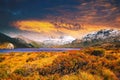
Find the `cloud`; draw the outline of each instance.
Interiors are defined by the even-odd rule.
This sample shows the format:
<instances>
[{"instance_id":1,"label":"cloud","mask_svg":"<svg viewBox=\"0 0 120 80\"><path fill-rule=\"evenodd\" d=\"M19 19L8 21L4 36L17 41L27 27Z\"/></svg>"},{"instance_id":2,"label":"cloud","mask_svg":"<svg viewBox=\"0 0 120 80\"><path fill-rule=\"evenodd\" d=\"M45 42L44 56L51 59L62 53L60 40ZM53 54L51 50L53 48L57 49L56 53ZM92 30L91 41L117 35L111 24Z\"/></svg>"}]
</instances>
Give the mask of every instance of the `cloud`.
<instances>
[{"instance_id":1,"label":"cloud","mask_svg":"<svg viewBox=\"0 0 120 80\"><path fill-rule=\"evenodd\" d=\"M69 35L78 38L90 32L97 31L97 30L111 28L116 29L120 29L120 13L119 6L116 6L115 0L71 0L70 1L68 0L66 2L62 0L60 1L54 0L56 1L51 2L51 0L48 0L48 3L45 2L47 1L42 1L40 4L43 6L39 6L36 4L37 6L30 8L31 11L31 9L33 10L30 14L26 15L29 18L15 21L13 25L17 27L17 28L21 30L35 32L40 33L40 35L48 36L52 36ZM42 18L38 18L38 14L39 15L42 15ZM37 16L37 20L36 20L34 15L36 15ZM46 5L42 5L43 2ZM27 9L26 10L26 12L29 12ZM78 2L76 3L75 1L76 1ZM75 4L72 4L73 3ZM38 8L39 7L41 8Z\"/></svg>"},{"instance_id":2,"label":"cloud","mask_svg":"<svg viewBox=\"0 0 120 80\"><path fill-rule=\"evenodd\" d=\"M118 16L117 18L116 16L116 21L119 22L120 22L120 16Z\"/></svg>"},{"instance_id":3,"label":"cloud","mask_svg":"<svg viewBox=\"0 0 120 80\"><path fill-rule=\"evenodd\" d=\"M18 21L15 23L13 25L18 27L19 29L24 30L30 31L41 32L47 32L45 33L52 31L54 31L54 25L52 25L52 24L48 22L38 21L33 20L27 21L28 20L24 21L25 20L22 21Z\"/></svg>"},{"instance_id":4,"label":"cloud","mask_svg":"<svg viewBox=\"0 0 120 80\"><path fill-rule=\"evenodd\" d=\"M91 24L96 25L94 24L101 25L110 26L114 27L118 26L116 27L120 26L120 23L117 22L116 19L120 13L119 7L115 5L115 1L113 0L92 0L88 1L78 0L76 1L82 2L78 5L75 5L71 7L68 5L64 5L49 9L52 11L58 12L61 15L55 16L50 14L48 15L47 16L48 20L51 19L54 21L56 21L56 17L60 20L63 20L65 22L78 22L84 24Z\"/></svg>"},{"instance_id":5,"label":"cloud","mask_svg":"<svg viewBox=\"0 0 120 80\"><path fill-rule=\"evenodd\" d=\"M57 22L42 21L41 19L41 21L37 20L20 20L22 21L17 21L12 24L14 26L19 29L23 31L29 31L34 33L36 33L34 32L39 33L39 35L43 37L43 36L46 37L52 37L50 36L58 37L62 35L73 36L75 38L80 38L86 34L90 32L96 31L100 29L106 29L109 27L102 25L96 25L90 24L86 24L80 25L82 24L75 24L77 23L73 24L74 23L59 22L55 23Z\"/></svg>"},{"instance_id":6,"label":"cloud","mask_svg":"<svg viewBox=\"0 0 120 80\"><path fill-rule=\"evenodd\" d=\"M74 33L78 32L76 30L76 26L75 28L72 24L58 23L53 23L46 21L31 20L23 20L21 21L17 21L12 24L12 25L21 30L26 31L37 32L45 35L46 33L47 36L51 35L55 36L58 35L56 36L60 35L69 34L73 34L74 36Z\"/></svg>"}]
</instances>

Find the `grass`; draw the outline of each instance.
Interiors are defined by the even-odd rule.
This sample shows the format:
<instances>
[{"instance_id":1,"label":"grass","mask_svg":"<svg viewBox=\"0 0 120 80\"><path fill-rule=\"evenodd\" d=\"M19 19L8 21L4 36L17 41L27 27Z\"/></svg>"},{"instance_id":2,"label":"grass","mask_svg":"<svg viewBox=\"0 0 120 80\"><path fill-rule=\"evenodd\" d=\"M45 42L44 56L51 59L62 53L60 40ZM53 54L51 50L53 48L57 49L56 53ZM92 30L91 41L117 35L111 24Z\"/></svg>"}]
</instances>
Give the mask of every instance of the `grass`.
<instances>
[{"instance_id":1,"label":"grass","mask_svg":"<svg viewBox=\"0 0 120 80\"><path fill-rule=\"evenodd\" d=\"M16 53L11 53L1 54L0 57L0 80L118 80L120 79L119 75L120 77L120 50L116 50L112 49L107 50L100 48L101 49L91 48L87 48L80 51L75 51L57 52L30 52L22 53L24 52Z\"/></svg>"},{"instance_id":2,"label":"grass","mask_svg":"<svg viewBox=\"0 0 120 80\"><path fill-rule=\"evenodd\" d=\"M6 48L9 43L7 42L5 43L0 43L0 49L6 49Z\"/></svg>"}]
</instances>

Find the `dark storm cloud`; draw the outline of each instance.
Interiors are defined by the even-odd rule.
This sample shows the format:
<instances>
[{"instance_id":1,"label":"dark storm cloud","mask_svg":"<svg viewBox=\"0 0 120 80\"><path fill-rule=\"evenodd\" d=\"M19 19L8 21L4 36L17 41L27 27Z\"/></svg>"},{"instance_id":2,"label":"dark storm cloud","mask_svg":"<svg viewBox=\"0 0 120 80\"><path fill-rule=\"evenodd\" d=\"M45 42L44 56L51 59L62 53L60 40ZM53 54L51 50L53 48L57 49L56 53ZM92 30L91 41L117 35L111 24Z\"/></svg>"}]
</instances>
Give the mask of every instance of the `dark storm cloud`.
<instances>
[{"instance_id":1,"label":"dark storm cloud","mask_svg":"<svg viewBox=\"0 0 120 80\"><path fill-rule=\"evenodd\" d=\"M63 18L67 21L78 22L88 24L86 23L93 24L99 24L103 25L104 24L108 25L108 24L112 26L119 26L120 24L120 1L118 0L0 0L0 28L1 32L3 30L9 31L10 29L12 30L17 30L13 28L10 24L15 21L24 20L35 19L40 20L38 19L52 20L53 18L53 21L55 16L60 17L59 19Z\"/></svg>"},{"instance_id":2,"label":"dark storm cloud","mask_svg":"<svg viewBox=\"0 0 120 80\"><path fill-rule=\"evenodd\" d=\"M69 19L73 20L70 22L78 22L91 24L104 25L111 26L116 27L114 26L119 27L120 25L120 23L116 21L116 17L118 21L120 14L120 5L119 7L120 2L116 0L90 0L88 1L81 2L79 5L72 6L72 8L68 6L67 5L67 9L66 6L58 6L57 8L53 8L52 10L57 11L60 13L62 18L67 18L67 20L71 20ZM81 1L83 0L78 0ZM49 16L48 17L49 19Z\"/></svg>"},{"instance_id":3,"label":"dark storm cloud","mask_svg":"<svg viewBox=\"0 0 120 80\"><path fill-rule=\"evenodd\" d=\"M0 11L3 12L8 13L10 15L14 16L15 20L16 18L18 19L35 18L40 18L45 16L49 14L50 15L56 16L56 15L58 16L63 14L59 11L70 12L81 12L80 16L81 15L84 15L84 13L90 14L86 12L88 11L87 10L93 12L91 11L97 10L97 14L100 15L104 15L104 14L109 12L109 8L111 8L111 6L119 7L120 2L117 0L1 0L0 3ZM106 12L103 10L107 9ZM92 9L95 8L94 10Z\"/></svg>"},{"instance_id":4,"label":"dark storm cloud","mask_svg":"<svg viewBox=\"0 0 120 80\"><path fill-rule=\"evenodd\" d=\"M47 15L61 15L56 11L47 9L50 8L54 8L54 7L67 5L72 6L74 5L75 6L79 4L79 2L78 1L70 0L64 0L66 1L62 0L0 0L0 26L1 30L5 30L9 29L7 30L11 29L10 23L17 20L32 19L39 19L43 18Z\"/></svg>"},{"instance_id":5,"label":"dark storm cloud","mask_svg":"<svg viewBox=\"0 0 120 80\"><path fill-rule=\"evenodd\" d=\"M59 13L57 11L46 9L48 8L52 8L60 6L65 6L63 5L69 6L67 5L72 6L74 5L75 6L79 4L79 1L75 0L77 1L71 0L64 0L66 1L62 0L0 0L0 17L2 17L8 21L13 20L21 19L34 18L41 18L48 14L58 15ZM5 17L6 16L8 17ZM9 19L11 20L8 20Z\"/></svg>"}]
</instances>

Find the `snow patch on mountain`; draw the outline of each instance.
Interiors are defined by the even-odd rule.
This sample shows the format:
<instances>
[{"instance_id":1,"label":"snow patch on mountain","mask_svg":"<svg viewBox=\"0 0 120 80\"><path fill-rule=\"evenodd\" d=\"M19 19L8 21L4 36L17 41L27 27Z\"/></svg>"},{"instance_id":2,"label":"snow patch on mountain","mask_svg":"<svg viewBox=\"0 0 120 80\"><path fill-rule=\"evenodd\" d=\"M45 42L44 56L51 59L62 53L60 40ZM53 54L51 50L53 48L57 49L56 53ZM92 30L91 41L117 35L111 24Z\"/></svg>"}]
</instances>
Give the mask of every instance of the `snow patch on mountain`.
<instances>
[{"instance_id":1,"label":"snow patch on mountain","mask_svg":"<svg viewBox=\"0 0 120 80\"><path fill-rule=\"evenodd\" d=\"M61 45L70 43L74 40L76 39L71 36L61 36L58 38L52 38L44 40L43 43L49 45Z\"/></svg>"},{"instance_id":2,"label":"snow patch on mountain","mask_svg":"<svg viewBox=\"0 0 120 80\"><path fill-rule=\"evenodd\" d=\"M103 40L110 37L115 37L119 35L120 35L120 31L118 30L108 29L105 29L101 30L97 32L93 32L89 34L88 34L84 37L83 37L82 41L89 41L97 39L102 40Z\"/></svg>"}]
</instances>

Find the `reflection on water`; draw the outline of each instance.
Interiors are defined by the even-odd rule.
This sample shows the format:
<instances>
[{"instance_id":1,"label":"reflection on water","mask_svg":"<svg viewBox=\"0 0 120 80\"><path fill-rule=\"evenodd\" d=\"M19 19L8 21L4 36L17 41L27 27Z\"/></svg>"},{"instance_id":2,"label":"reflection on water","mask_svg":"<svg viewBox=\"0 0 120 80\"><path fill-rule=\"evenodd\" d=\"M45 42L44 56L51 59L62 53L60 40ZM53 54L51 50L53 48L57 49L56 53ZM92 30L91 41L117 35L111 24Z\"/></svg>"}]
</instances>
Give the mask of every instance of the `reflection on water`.
<instances>
[{"instance_id":1,"label":"reflection on water","mask_svg":"<svg viewBox=\"0 0 120 80\"><path fill-rule=\"evenodd\" d=\"M0 53L13 52L36 52L49 51L47 52L52 51L62 51L75 50L80 50L80 48L18 48L16 49L2 49L1 48Z\"/></svg>"}]
</instances>

